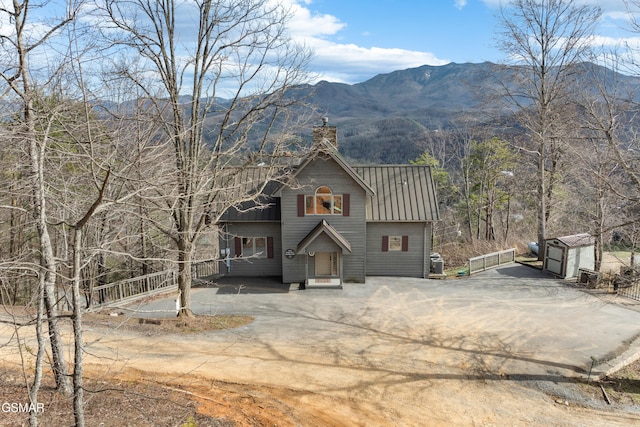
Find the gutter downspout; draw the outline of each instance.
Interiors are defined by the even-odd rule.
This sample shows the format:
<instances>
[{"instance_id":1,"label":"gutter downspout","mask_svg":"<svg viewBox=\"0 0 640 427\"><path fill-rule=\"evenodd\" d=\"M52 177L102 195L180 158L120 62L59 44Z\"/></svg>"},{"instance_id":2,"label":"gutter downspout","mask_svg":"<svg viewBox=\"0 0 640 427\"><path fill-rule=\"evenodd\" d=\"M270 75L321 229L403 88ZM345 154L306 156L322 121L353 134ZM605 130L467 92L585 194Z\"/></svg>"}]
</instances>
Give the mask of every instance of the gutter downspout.
<instances>
[{"instance_id":1,"label":"gutter downspout","mask_svg":"<svg viewBox=\"0 0 640 427\"><path fill-rule=\"evenodd\" d=\"M427 250L428 234L427 232L428 224L427 222L424 223L423 232L423 278L428 278L430 270L430 263L426 261L430 259L430 255L431 249Z\"/></svg>"},{"instance_id":2,"label":"gutter downspout","mask_svg":"<svg viewBox=\"0 0 640 427\"><path fill-rule=\"evenodd\" d=\"M305 249L305 283L304 281L305 288L308 284L309 274L309 256Z\"/></svg>"}]
</instances>

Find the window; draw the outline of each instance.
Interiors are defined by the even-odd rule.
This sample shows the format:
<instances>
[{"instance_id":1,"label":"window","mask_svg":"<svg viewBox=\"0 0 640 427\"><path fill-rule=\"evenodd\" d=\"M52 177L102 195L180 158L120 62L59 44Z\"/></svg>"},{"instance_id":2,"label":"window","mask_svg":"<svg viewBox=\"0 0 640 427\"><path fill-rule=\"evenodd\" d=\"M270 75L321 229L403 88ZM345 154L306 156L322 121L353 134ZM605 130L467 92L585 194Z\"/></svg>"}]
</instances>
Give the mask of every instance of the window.
<instances>
[{"instance_id":1,"label":"window","mask_svg":"<svg viewBox=\"0 0 640 427\"><path fill-rule=\"evenodd\" d=\"M273 237L235 237L235 256L247 258L249 257L256 258L273 258Z\"/></svg>"},{"instance_id":2,"label":"window","mask_svg":"<svg viewBox=\"0 0 640 427\"><path fill-rule=\"evenodd\" d=\"M249 257L266 258L266 239L263 237L242 237L242 257Z\"/></svg>"},{"instance_id":3,"label":"window","mask_svg":"<svg viewBox=\"0 0 640 427\"><path fill-rule=\"evenodd\" d=\"M407 252L409 249L409 236L405 235L406 236L382 236L382 252L394 252L398 251Z\"/></svg>"},{"instance_id":4,"label":"window","mask_svg":"<svg viewBox=\"0 0 640 427\"><path fill-rule=\"evenodd\" d=\"M321 186L316 190L314 195L305 195L305 215L343 215L343 199L342 195L334 195L329 187L325 186Z\"/></svg>"},{"instance_id":5,"label":"window","mask_svg":"<svg viewBox=\"0 0 640 427\"><path fill-rule=\"evenodd\" d=\"M388 250L391 251L401 251L402 247L402 236L389 236Z\"/></svg>"}]
</instances>

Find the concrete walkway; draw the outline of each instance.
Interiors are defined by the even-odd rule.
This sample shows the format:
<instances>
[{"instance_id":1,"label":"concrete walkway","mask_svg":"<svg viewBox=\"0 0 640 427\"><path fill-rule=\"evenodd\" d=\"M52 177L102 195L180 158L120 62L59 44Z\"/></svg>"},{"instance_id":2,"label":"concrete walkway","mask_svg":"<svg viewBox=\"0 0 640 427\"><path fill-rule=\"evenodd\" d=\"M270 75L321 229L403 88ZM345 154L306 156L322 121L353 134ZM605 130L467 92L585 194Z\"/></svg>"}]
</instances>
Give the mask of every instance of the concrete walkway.
<instances>
[{"instance_id":1,"label":"concrete walkway","mask_svg":"<svg viewBox=\"0 0 640 427\"><path fill-rule=\"evenodd\" d=\"M530 267L514 264L457 280L430 280L406 278L369 277L366 284L346 284L343 290L294 290L274 280L222 279L216 285L192 290L192 309L199 314L245 314L255 316L255 322L239 329L210 335L211 341L235 341L288 344L316 349L330 345L332 354L380 350L390 344L394 349L384 352L437 365L461 369L467 374L485 378L536 379L557 381L568 378L601 375L635 357L640 349L640 305L621 297L599 296L578 287L564 283ZM170 297L137 307L137 316L175 316L175 301Z\"/></svg>"}]
</instances>

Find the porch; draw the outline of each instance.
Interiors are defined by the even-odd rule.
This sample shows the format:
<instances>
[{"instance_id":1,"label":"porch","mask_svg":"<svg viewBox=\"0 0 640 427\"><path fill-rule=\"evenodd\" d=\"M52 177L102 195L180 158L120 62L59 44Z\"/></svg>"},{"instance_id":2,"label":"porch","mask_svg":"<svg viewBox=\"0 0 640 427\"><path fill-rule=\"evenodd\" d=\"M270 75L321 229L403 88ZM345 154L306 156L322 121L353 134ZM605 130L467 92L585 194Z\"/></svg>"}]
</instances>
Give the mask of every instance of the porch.
<instances>
[{"instance_id":1,"label":"porch","mask_svg":"<svg viewBox=\"0 0 640 427\"><path fill-rule=\"evenodd\" d=\"M305 259L305 279L304 288L342 288L343 280L343 259L345 254L351 254L351 248L349 242L325 220L322 220L298 245L296 252L300 255L304 255Z\"/></svg>"}]
</instances>

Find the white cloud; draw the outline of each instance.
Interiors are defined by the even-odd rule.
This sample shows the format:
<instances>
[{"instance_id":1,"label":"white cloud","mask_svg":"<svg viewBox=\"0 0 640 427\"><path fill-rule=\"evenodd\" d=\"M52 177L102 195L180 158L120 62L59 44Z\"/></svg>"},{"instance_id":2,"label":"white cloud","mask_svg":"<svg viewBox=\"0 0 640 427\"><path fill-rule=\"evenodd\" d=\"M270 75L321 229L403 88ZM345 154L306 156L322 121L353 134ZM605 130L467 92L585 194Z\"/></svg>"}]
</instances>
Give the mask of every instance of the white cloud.
<instances>
[{"instance_id":1,"label":"white cloud","mask_svg":"<svg viewBox=\"0 0 640 427\"><path fill-rule=\"evenodd\" d=\"M351 44L341 44L324 41L317 41L314 47L316 56L314 61L314 65L318 73L318 80L325 80L346 83L354 83L363 81L378 74L425 65L443 65L451 61L440 59L428 52L413 51L397 48L392 49L375 47L367 48Z\"/></svg>"},{"instance_id":2,"label":"white cloud","mask_svg":"<svg viewBox=\"0 0 640 427\"><path fill-rule=\"evenodd\" d=\"M623 51L627 48L631 49L633 53L640 51L640 36L633 36L621 38L617 37L597 36L592 39L591 44L594 48L602 48L606 50L613 51Z\"/></svg>"},{"instance_id":3,"label":"white cloud","mask_svg":"<svg viewBox=\"0 0 640 427\"><path fill-rule=\"evenodd\" d=\"M358 83L381 73L424 65L443 65L451 61L438 58L433 53L394 48L364 47L353 44L339 43L340 31L347 27L348 23L343 22L337 17L327 14L315 14L306 6L311 4L312 0L289 0L294 14L290 27L290 32L293 40L314 50L315 55L311 65L319 80L324 80L347 83ZM466 0L457 0L457 3L466 3Z\"/></svg>"},{"instance_id":4,"label":"white cloud","mask_svg":"<svg viewBox=\"0 0 640 427\"><path fill-rule=\"evenodd\" d=\"M460 10L464 8L467 4L467 0L455 0L454 2L454 6L458 9Z\"/></svg>"},{"instance_id":5,"label":"white cloud","mask_svg":"<svg viewBox=\"0 0 640 427\"><path fill-rule=\"evenodd\" d=\"M289 29L291 33L295 38L320 37L334 35L347 25L341 22L338 18L327 14L313 14L309 9L296 4L291 5L293 16L289 24Z\"/></svg>"},{"instance_id":6,"label":"white cloud","mask_svg":"<svg viewBox=\"0 0 640 427\"><path fill-rule=\"evenodd\" d=\"M625 0L576 0L576 4L581 5L596 5L600 7L605 14L610 13L622 12L626 11ZM481 0L485 5L491 8L498 8L502 6L507 6L510 2L510 0ZM467 1L463 0L455 0L456 2L461 1Z\"/></svg>"}]
</instances>

